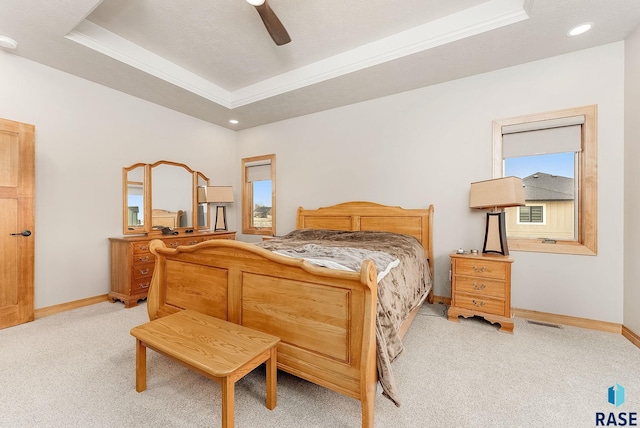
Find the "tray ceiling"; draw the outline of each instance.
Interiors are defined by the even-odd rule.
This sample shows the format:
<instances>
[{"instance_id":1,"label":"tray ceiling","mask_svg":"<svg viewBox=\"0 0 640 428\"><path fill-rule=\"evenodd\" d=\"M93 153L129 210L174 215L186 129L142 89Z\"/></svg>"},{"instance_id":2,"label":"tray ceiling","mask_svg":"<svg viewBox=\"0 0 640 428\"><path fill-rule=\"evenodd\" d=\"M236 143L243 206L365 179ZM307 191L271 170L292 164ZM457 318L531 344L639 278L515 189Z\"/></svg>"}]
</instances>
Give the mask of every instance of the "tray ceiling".
<instances>
[{"instance_id":1,"label":"tray ceiling","mask_svg":"<svg viewBox=\"0 0 640 428\"><path fill-rule=\"evenodd\" d=\"M230 129L242 129L451 80L625 39L640 23L640 2L621 0L417 0L392 1L384 0L321 1L267 0L293 39L290 44L275 46L254 7L243 0L135 0L4 0L0 24L0 34L15 39L19 44L15 54ZM593 31L570 39L566 31L582 22L594 22ZM239 120L238 124L229 124L230 119Z\"/></svg>"}]
</instances>

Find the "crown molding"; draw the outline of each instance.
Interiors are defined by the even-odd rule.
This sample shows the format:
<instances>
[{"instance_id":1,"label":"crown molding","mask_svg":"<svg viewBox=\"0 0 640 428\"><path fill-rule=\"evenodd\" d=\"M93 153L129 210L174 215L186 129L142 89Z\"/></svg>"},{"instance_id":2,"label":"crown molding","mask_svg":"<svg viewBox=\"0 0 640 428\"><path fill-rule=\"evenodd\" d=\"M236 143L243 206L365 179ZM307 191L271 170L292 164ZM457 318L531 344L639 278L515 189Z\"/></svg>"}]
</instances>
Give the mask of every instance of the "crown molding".
<instances>
[{"instance_id":1,"label":"crown molding","mask_svg":"<svg viewBox=\"0 0 640 428\"><path fill-rule=\"evenodd\" d=\"M65 36L66 38L207 99L226 108L234 109L285 93L417 53L528 19L530 2L526 0L492 0L476 6L430 22L308 65L279 75L234 91L229 91L87 20L83 21Z\"/></svg>"}]
</instances>

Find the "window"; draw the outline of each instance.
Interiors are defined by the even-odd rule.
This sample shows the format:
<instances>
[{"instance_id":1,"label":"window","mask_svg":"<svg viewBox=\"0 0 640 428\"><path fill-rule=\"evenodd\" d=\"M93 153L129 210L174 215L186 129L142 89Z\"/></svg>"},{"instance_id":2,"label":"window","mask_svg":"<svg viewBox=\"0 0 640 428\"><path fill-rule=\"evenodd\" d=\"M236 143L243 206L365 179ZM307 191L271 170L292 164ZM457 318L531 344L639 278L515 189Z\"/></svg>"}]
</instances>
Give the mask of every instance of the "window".
<instances>
[{"instance_id":1,"label":"window","mask_svg":"<svg viewBox=\"0 0 640 428\"><path fill-rule=\"evenodd\" d=\"M494 121L494 177L515 176L522 178L525 189L525 198L527 206L507 209L507 234L510 250L592 255L597 254L597 134L596 130L597 106L584 107Z\"/></svg>"},{"instance_id":2,"label":"window","mask_svg":"<svg viewBox=\"0 0 640 428\"><path fill-rule=\"evenodd\" d=\"M528 206L518 207L518 223L533 223L544 224L543 205L536 205L534 206Z\"/></svg>"},{"instance_id":3,"label":"window","mask_svg":"<svg viewBox=\"0 0 640 428\"><path fill-rule=\"evenodd\" d=\"M275 154L267 155L242 159L242 175L243 185L242 214L243 234L275 235L276 213L276 202L275 159Z\"/></svg>"}]
</instances>

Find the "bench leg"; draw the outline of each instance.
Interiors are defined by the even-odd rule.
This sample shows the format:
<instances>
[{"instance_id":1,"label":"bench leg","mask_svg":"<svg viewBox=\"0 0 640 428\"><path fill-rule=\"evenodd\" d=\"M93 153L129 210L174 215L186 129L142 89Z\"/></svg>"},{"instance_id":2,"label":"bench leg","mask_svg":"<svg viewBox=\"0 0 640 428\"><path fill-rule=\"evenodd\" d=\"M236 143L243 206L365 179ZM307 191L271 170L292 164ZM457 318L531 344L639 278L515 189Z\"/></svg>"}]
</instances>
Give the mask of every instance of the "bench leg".
<instances>
[{"instance_id":1,"label":"bench leg","mask_svg":"<svg viewBox=\"0 0 640 428\"><path fill-rule=\"evenodd\" d=\"M140 339L136 339L136 392L143 392L146 388L146 347Z\"/></svg>"},{"instance_id":2,"label":"bench leg","mask_svg":"<svg viewBox=\"0 0 640 428\"><path fill-rule=\"evenodd\" d=\"M266 363L266 406L269 410L273 410L277 404L277 350L276 346L271 347L270 356Z\"/></svg>"},{"instance_id":3,"label":"bench leg","mask_svg":"<svg viewBox=\"0 0 640 428\"><path fill-rule=\"evenodd\" d=\"M234 397L235 381L228 377L223 378L221 383L222 395L222 428L232 428L234 425Z\"/></svg>"}]
</instances>

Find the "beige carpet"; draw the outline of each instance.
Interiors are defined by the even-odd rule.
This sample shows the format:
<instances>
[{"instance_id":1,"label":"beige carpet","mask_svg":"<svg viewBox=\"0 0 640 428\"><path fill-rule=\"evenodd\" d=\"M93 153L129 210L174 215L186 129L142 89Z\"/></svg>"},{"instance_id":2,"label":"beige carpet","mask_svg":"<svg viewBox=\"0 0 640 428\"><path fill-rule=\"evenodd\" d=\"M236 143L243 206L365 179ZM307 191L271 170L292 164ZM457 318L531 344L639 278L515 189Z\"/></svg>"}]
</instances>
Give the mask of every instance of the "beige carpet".
<instances>
[{"instance_id":1,"label":"beige carpet","mask_svg":"<svg viewBox=\"0 0 640 428\"><path fill-rule=\"evenodd\" d=\"M498 333L495 326L476 318L455 323L446 321L444 305L425 305L405 338L406 349L393 365L402 395L402 406L398 408L379 394L376 400L375 427L595 427L596 412L640 412L640 350L620 335L570 327L554 328L531 324L516 318L514 335ZM220 386L149 350L147 391L135 392L135 343L129 332L132 327L147 321L145 304L126 310L121 304L107 302L39 319L34 322L0 331L0 427L220 427ZM360 406L356 401L281 372L278 377L278 406L271 412L264 407L264 373L259 368L236 384L236 427L360 427ZM617 408L607 402L607 389L617 383L626 389L626 402Z\"/></svg>"}]
</instances>

